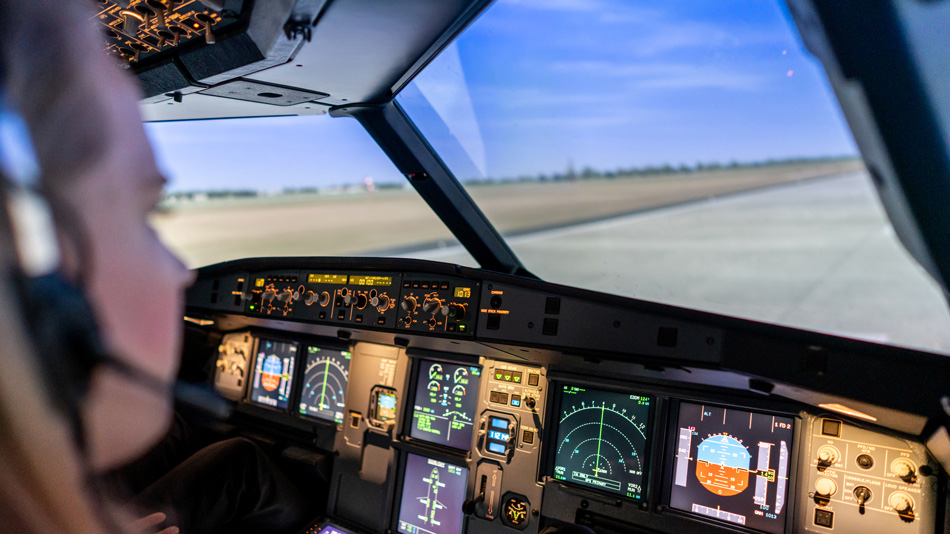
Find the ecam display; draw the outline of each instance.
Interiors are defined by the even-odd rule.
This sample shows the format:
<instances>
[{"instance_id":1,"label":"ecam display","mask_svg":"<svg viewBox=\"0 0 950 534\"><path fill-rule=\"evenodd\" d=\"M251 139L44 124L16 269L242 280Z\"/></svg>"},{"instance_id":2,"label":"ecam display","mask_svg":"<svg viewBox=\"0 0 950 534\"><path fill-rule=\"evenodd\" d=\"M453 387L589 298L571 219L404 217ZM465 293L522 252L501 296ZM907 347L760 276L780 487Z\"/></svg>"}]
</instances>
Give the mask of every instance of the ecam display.
<instances>
[{"instance_id":1,"label":"ecam display","mask_svg":"<svg viewBox=\"0 0 950 534\"><path fill-rule=\"evenodd\" d=\"M417 366L417 377L410 437L466 451L470 451L481 370L479 367L426 360L420 360Z\"/></svg>"}]
</instances>

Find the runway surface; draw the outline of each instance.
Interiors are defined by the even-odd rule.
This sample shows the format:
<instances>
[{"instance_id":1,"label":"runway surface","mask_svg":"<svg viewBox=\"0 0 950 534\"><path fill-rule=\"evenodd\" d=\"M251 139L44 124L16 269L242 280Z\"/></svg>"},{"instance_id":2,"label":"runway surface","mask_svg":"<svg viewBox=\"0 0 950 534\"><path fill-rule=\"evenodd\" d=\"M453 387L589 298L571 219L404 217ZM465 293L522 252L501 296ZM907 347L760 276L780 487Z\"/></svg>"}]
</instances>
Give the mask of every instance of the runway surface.
<instances>
[{"instance_id":1,"label":"runway surface","mask_svg":"<svg viewBox=\"0 0 950 534\"><path fill-rule=\"evenodd\" d=\"M950 354L950 313L936 285L899 244L866 174L861 172L725 196L592 223L510 237L510 246L530 271L547 281L724 314ZM457 246L410 253L406 256L473 265L471 257Z\"/></svg>"}]
</instances>

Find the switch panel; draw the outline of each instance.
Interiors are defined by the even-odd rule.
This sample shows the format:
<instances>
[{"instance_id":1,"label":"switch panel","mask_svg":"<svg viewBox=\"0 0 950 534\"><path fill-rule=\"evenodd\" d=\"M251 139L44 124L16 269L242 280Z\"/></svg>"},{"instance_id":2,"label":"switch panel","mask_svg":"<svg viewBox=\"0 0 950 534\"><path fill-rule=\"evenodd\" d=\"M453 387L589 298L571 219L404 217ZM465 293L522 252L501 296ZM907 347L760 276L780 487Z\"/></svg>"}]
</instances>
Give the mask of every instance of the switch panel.
<instances>
[{"instance_id":1,"label":"switch panel","mask_svg":"<svg viewBox=\"0 0 950 534\"><path fill-rule=\"evenodd\" d=\"M805 432L804 452L805 456L800 513L801 529L808 532L858 534L912 534L933 532L937 503L937 467L931 463L922 444L855 426L833 417L812 418Z\"/></svg>"}]
</instances>

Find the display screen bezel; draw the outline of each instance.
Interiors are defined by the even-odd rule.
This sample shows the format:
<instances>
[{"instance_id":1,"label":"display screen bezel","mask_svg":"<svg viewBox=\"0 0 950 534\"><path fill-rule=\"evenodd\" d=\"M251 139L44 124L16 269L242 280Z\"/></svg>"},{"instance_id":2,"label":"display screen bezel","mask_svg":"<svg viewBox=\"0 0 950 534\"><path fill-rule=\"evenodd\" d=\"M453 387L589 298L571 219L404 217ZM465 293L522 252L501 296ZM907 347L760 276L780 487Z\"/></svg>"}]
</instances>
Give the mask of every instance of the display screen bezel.
<instances>
[{"instance_id":1,"label":"display screen bezel","mask_svg":"<svg viewBox=\"0 0 950 534\"><path fill-rule=\"evenodd\" d=\"M299 396L296 389L299 382L300 360L300 347L305 345L301 340L265 334L254 334L253 354L244 397L244 402L249 405L282 413L291 413L291 408ZM263 403L252 398L254 387L254 378L259 357L260 357L261 343L265 341L270 341L280 343L288 343L296 345L297 349L294 358L294 367L291 378L290 390L285 407L273 406Z\"/></svg>"},{"instance_id":2,"label":"display screen bezel","mask_svg":"<svg viewBox=\"0 0 950 534\"><path fill-rule=\"evenodd\" d=\"M799 462L798 448L801 442L803 429L803 413L793 411L774 402L764 407L759 407L731 403L722 397L708 398L686 397L670 398L667 416L667 429L663 454L661 501L668 513L707 525L753 534L771 534L766 531L706 516L671 506L671 499L674 483L677 440L681 403L708 405L726 409L739 410L764 415L774 415L793 420L792 442L789 448L789 467L786 502L788 506L785 512L782 534L793 532L793 525L797 512L795 495L797 490Z\"/></svg>"},{"instance_id":3,"label":"display screen bezel","mask_svg":"<svg viewBox=\"0 0 950 534\"><path fill-rule=\"evenodd\" d=\"M563 484L570 487L600 494L632 503L648 502L651 494L653 466L658 462L653 458L654 444L657 438L656 417L659 399L656 394L643 392L644 388L635 390L602 383L571 380L558 379L549 381L550 395L549 404L553 409L549 408L546 427L550 429L547 433L543 476L558 484ZM647 427L644 451L643 473L641 477L641 492L639 498L633 498L622 494L588 485L557 479L554 474L556 461L555 449L560 425L560 415L564 397L564 386L581 387L602 392L625 395L636 395L650 399L647 420Z\"/></svg>"},{"instance_id":4,"label":"display screen bezel","mask_svg":"<svg viewBox=\"0 0 950 534\"><path fill-rule=\"evenodd\" d=\"M484 366L477 361L470 361L428 357L414 357L412 363L413 367L408 394L406 401L407 405L403 415L403 438L410 442L418 442L455 452L463 452L468 453L473 449L478 425L478 416L480 408L479 398L482 394L484 370ZM420 377L424 367L432 363L438 363L479 369L478 384L472 416L472 431L467 448L459 448L436 441L431 441L423 437L413 436L415 407L416 396L419 390Z\"/></svg>"}]
</instances>

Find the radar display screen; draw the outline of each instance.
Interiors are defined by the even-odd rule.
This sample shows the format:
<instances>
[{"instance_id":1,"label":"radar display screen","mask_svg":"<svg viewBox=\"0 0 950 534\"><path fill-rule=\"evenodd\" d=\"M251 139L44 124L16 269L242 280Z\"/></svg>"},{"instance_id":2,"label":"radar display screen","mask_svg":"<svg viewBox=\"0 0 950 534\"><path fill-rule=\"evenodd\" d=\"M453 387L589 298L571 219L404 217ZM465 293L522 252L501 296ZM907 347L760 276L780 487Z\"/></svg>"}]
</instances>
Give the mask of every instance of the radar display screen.
<instances>
[{"instance_id":1,"label":"radar display screen","mask_svg":"<svg viewBox=\"0 0 950 534\"><path fill-rule=\"evenodd\" d=\"M558 418L557 437L553 471L555 479L613 493L629 499L639 500L643 498L644 482L649 461L646 456L648 439L651 432L651 411L652 397L627 393L610 392L592 388L562 385Z\"/></svg>"},{"instance_id":2,"label":"radar display screen","mask_svg":"<svg viewBox=\"0 0 950 534\"><path fill-rule=\"evenodd\" d=\"M343 416L351 353L347 351L331 350L308 345L298 410L300 414L328 421L343 423Z\"/></svg>"},{"instance_id":3,"label":"radar display screen","mask_svg":"<svg viewBox=\"0 0 950 534\"><path fill-rule=\"evenodd\" d=\"M280 409L288 408L298 347L297 342L287 342L263 339L259 341L254 373L248 400L253 403Z\"/></svg>"},{"instance_id":4,"label":"radar display screen","mask_svg":"<svg viewBox=\"0 0 950 534\"><path fill-rule=\"evenodd\" d=\"M410 437L463 450L470 451L481 369L477 367L425 360L420 360L414 401L413 418Z\"/></svg>"},{"instance_id":5,"label":"radar display screen","mask_svg":"<svg viewBox=\"0 0 950 534\"><path fill-rule=\"evenodd\" d=\"M407 456L398 521L398 532L405 534L460 534L462 529L463 515L463 503L465 499L468 476L467 468L409 453Z\"/></svg>"},{"instance_id":6,"label":"radar display screen","mask_svg":"<svg viewBox=\"0 0 950 534\"><path fill-rule=\"evenodd\" d=\"M674 481L671 492L671 507L773 534L784 532L793 427L793 420L789 418L727 408L682 402L680 406L675 440Z\"/></svg>"}]
</instances>

